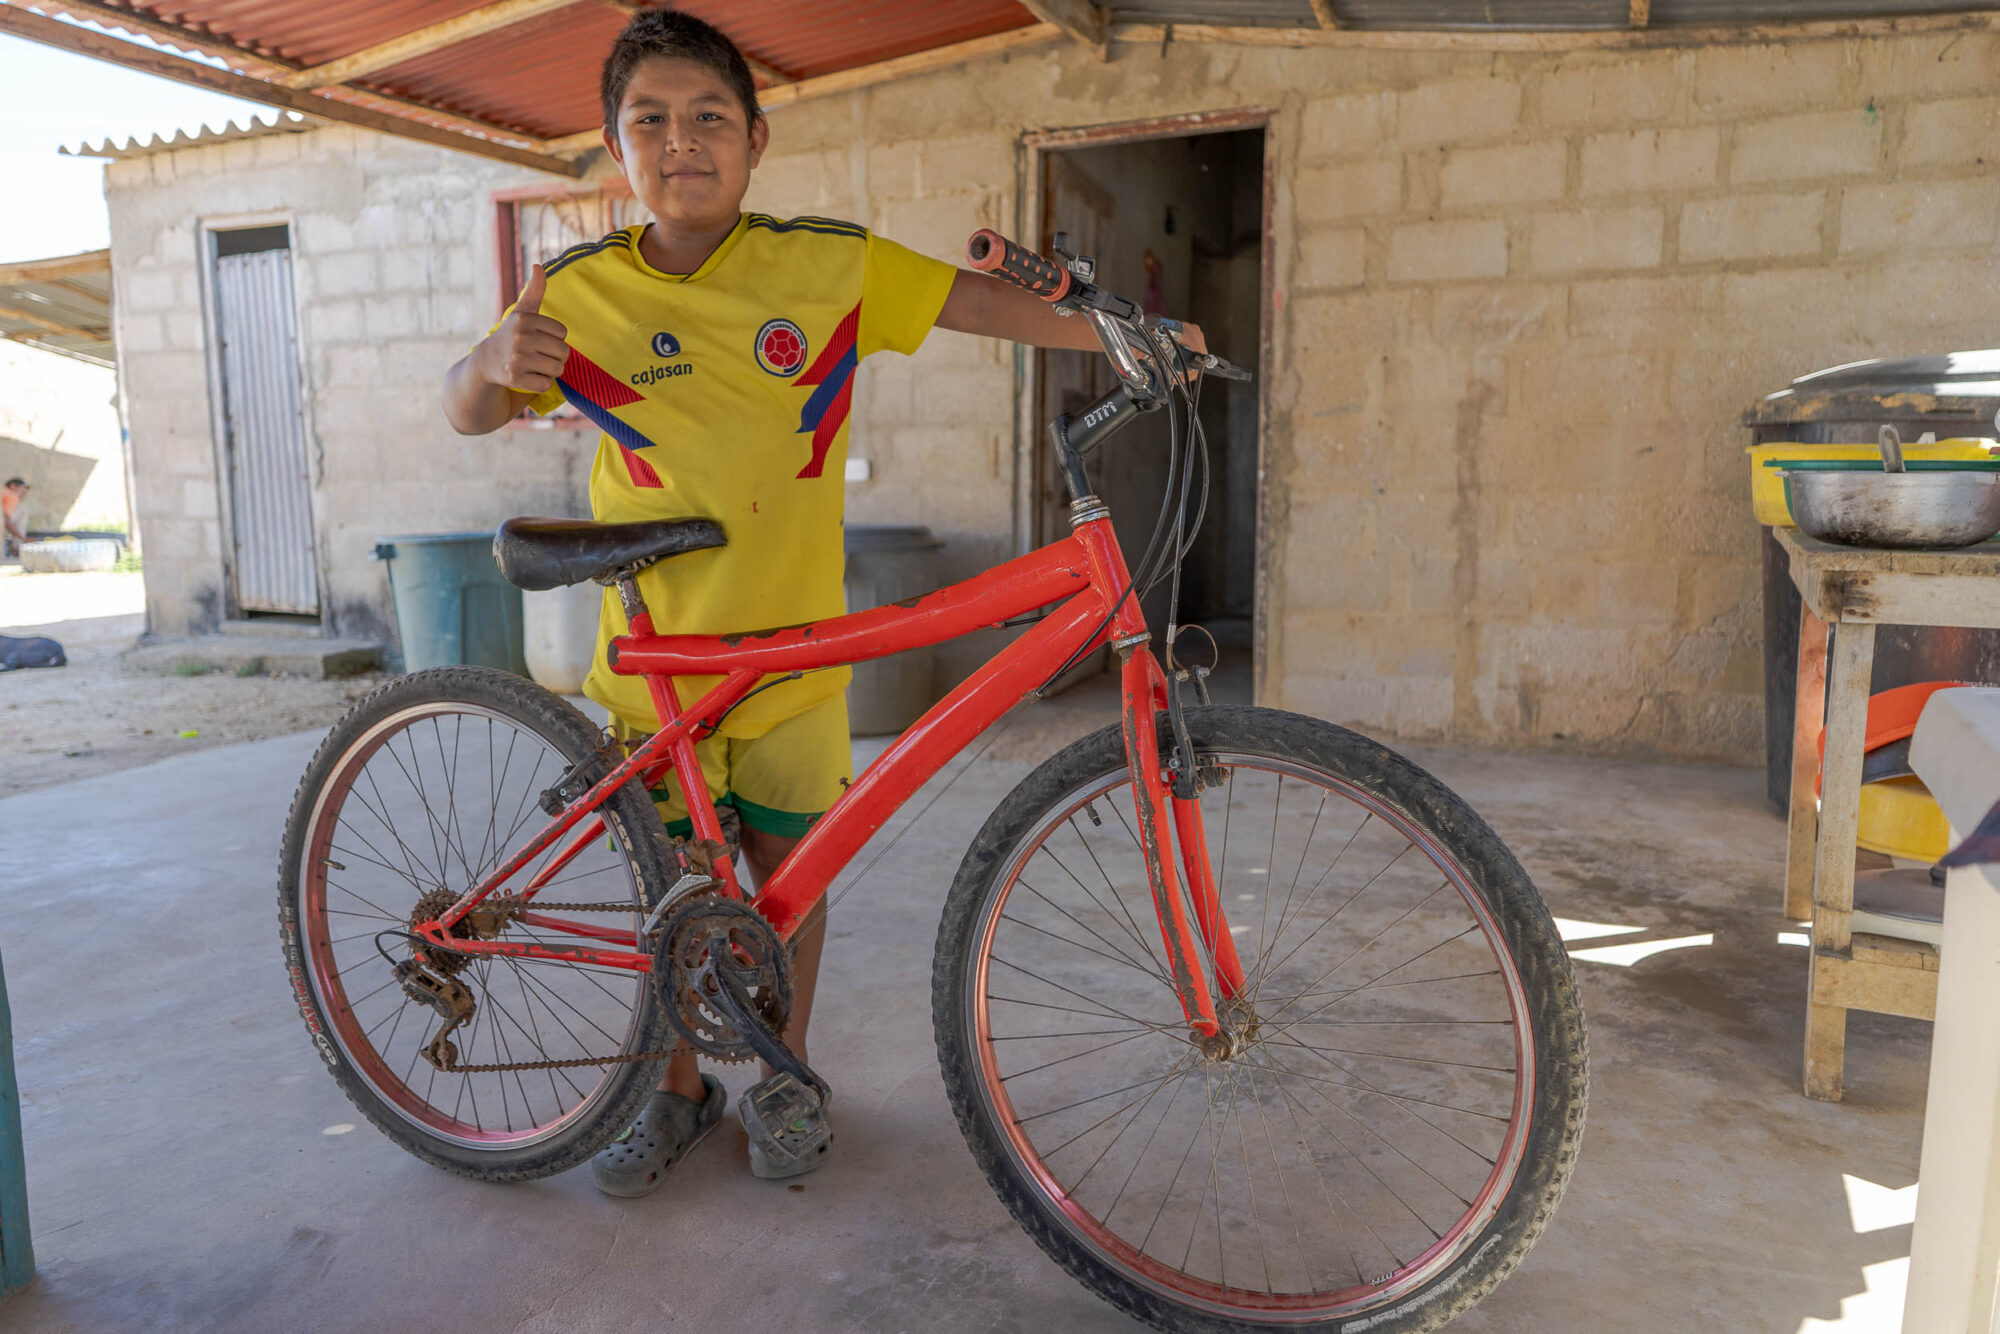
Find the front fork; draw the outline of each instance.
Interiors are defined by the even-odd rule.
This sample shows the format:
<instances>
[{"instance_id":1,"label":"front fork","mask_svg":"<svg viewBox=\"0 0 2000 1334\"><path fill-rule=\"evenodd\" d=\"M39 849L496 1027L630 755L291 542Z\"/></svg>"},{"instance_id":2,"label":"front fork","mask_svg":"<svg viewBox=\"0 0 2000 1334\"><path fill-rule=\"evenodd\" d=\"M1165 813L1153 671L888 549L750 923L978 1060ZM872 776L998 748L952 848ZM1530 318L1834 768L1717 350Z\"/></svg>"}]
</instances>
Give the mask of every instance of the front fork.
<instances>
[{"instance_id":1,"label":"front fork","mask_svg":"<svg viewBox=\"0 0 2000 1334\"><path fill-rule=\"evenodd\" d=\"M1172 979L1187 1020L1211 1055L1225 1054L1232 1041L1217 1018L1217 992L1225 1007L1244 992L1244 972L1222 906L1209 857L1198 795L1179 797L1161 763L1156 718L1168 708L1170 684L1144 641L1115 645L1122 656L1123 731L1134 784L1137 827ZM1215 976L1213 990L1189 927L1188 901ZM1178 848L1180 876L1174 875L1171 850ZM1199 776L1192 775L1184 790L1195 794ZM1180 757L1184 766L1194 759L1190 753Z\"/></svg>"}]
</instances>

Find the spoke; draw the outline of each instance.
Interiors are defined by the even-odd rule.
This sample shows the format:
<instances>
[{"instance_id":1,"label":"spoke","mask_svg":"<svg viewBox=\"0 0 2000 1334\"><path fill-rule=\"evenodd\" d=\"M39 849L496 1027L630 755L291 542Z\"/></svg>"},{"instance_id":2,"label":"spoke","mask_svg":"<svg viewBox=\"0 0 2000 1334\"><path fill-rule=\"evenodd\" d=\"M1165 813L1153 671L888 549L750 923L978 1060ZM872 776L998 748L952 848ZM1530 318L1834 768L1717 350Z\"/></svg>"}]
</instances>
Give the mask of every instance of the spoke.
<instances>
[{"instance_id":1,"label":"spoke","mask_svg":"<svg viewBox=\"0 0 2000 1334\"><path fill-rule=\"evenodd\" d=\"M1432 953L1481 928L1476 920L1472 925L1457 933L1428 947L1416 955L1378 974L1367 982L1314 1009L1301 1018L1290 1021L1283 1026L1273 1030L1274 1034L1287 1032L1292 1028L1325 1012L1359 991L1422 959ZM1274 1020L1297 1002L1299 996L1295 996L1274 1011L1270 1017ZM1316 985L1361 951L1357 950L1351 953L1331 970L1311 985ZM1390 928L1385 928L1383 933L1378 933L1377 939L1396 924L1392 923ZM1366 949L1369 945L1364 945L1361 949ZM1375 941L1371 940L1368 944L1372 945Z\"/></svg>"},{"instance_id":2,"label":"spoke","mask_svg":"<svg viewBox=\"0 0 2000 1334\"><path fill-rule=\"evenodd\" d=\"M1069 1192L1073 1197L1079 1194L1088 1178L1144 1113L1145 1108L1165 1085L1179 1075L1184 1075L1194 1057L1193 1052L1183 1056L1169 1072L1160 1078L1138 1103L1137 1108L1107 1145L1069 1188Z\"/></svg>"},{"instance_id":3,"label":"spoke","mask_svg":"<svg viewBox=\"0 0 2000 1334\"><path fill-rule=\"evenodd\" d=\"M1406 846L1380 870L1350 896L1337 907L1281 959L1271 965L1264 975L1272 976L1302 949L1318 936L1319 932L1340 916L1345 909L1357 900L1371 888L1411 850L1415 847L1415 844L1406 842ZM1357 950L1352 951L1330 970L1310 985L1317 985L1349 959L1371 944L1390 928L1386 927ZM1391 923L1391 928L1429 900L1430 895L1426 897Z\"/></svg>"},{"instance_id":4,"label":"spoke","mask_svg":"<svg viewBox=\"0 0 2000 1334\"><path fill-rule=\"evenodd\" d=\"M1181 1091L1186 1087L1188 1082L1185 1075L1175 1083L1174 1091L1135 1157L1131 1167L1110 1204L1102 1213L1102 1221L1108 1229L1117 1208L1151 1145L1170 1115Z\"/></svg>"},{"instance_id":5,"label":"spoke","mask_svg":"<svg viewBox=\"0 0 2000 1334\"><path fill-rule=\"evenodd\" d=\"M1143 957L1152 960L1154 956L1134 917L1123 900L1086 836L1076 822L1076 815L1072 813L1067 822L1104 882L1108 893L1119 910L1113 914L1054 851L1046 839L1040 848L1098 909L1125 930ZM1086 805L1095 806L1095 798Z\"/></svg>"},{"instance_id":6,"label":"spoke","mask_svg":"<svg viewBox=\"0 0 2000 1334\"><path fill-rule=\"evenodd\" d=\"M1023 1125L1058 1113L1144 1087L1152 1082L1150 1076L1130 1084L1024 1117L1016 1116L1015 1125Z\"/></svg>"},{"instance_id":7,"label":"spoke","mask_svg":"<svg viewBox=\"0 0 2000 1334\"><path fill-rule=\"evenodd\" d=\"M1434 1241L1442 1238L1442 1233L1421 1216L1395 1188L1385 1180L1334 1130L1312 1112L1310 1108L1301 1104L1302 1109L1350 1158L1387 1191L1392 1198L1429 1233ZM1399 1269L1404 1262L1397 1251L1384 1246ZM1355 1119L1330 1100L1322 1099L1327 1107Z\"/></svg>"},{"instance_id":8,"label":"spoke","mask_svg":"<svg viewBox=\"0 0 2000 1334\"><path fill-rule=\"evenodd\" d=\"M1122 1038L1054 1059L1001 1077L1003 1083L1093 1054L1114 1048L1141 1037L1152 1036L1151 1032L1139 1031Z\"/></svg>"},{"instance_id":9,"label":"spoke","mask_svg":"<svg viewBox=\"0 0 2000 1334\"><path fill-rule=\"evenodd\" d=\"M1288 926L1301 915L1338 868L1344 857L1375 817L1373 811L1364 811L1364 819L1354 830L1304 898L1298 902L1297 912L1289 915L1282 911L1276 937L1282 938ZM1266 973L1275 971L1276 967L1282 965L1272 965L1266 969L1264 962L1264 957L1260 951L1258 982L1258 986L1262 986L1262 978ZM1291 901L1288 896L1288 908ZM1347 906L1343 902L1342 907Z\"/></svg>"},{"instance_id":10,"label":"spoke","mask_svg":"<svg viewBox=\"0 0 2000 1334\"><path fill-rule=\"evenodd\" d=\"M1510 1125L1512 1117L1467 1108L1399 1093L1391 1093L1368 1081L1356 1071L1312 1049L1303 1049L1324 1063L1362 1082L1352 1084L1284 1067L1280 1070L1269 1066L1258 1067L1291 1077L1381 1098L1392 1103L1412 1117L1449 1138L1490 1166L1497 1161L1460 1139L1450 1131L1411 1109L1410 1104L1430 1107Z\"/></svg>"},{"instance_id":11,"label":"spoke","mask_svg":"<svg viewBox=\"0 0 2000 1334\"><path fill-rule=\"evenodd\" d=\"M1131 959L1117 945L1043 894L1023 878L1016 878L1018 884L1057 912L1077 925L1135 969L1148 973L1164 983L1167 979L1156 967L1142 965ZM1097 905L1102 912L1101 905Z\"/></svg>"},{"instance_id":12,"label":"spoke","mask_svg":"<svg viewBox=\"0 0 2000 1334\"><path fill-rule=\"evenodd\" d=\"M1468 1209L1472 1207L1472 1202L1454 1187L1439 1178L1392 1141L1378 1132L1367 1122L1354 1113L1330 1099L1323 1099L1328 1105L1353 1122L1412 1166L1439 1187L1449 1193ZM1269 1057L1280 1069L1285 1069L1274 1054Z\"/></svg>"},{"instance_id":13,"label":"spoke","mask_svg":"<svg viewBox=\"0 0 2000 1334\"><path fill-rule=\"evenodd\" d=\"M1031 1007L1089 1016L1095 1018L1124 1018L1151 1030L1161 1032L1179 1032L1181 1025L1154 1024L1128 1016L1101 1009L1086 1010L988 993L988 1002L997 1001Z\"/></svg>"},{"instance_id":14,"label":"spoke","mask_svg":"<svg viewBox=\"0 0 2000 1334\"><path fill-rule=\"evenodd\" d=\"M1288 1215L1292 1219L1299 1256L1303 1262L1307 1254L1297 1211L1291 1198L1284 1170L1278 1158L1274 1134L1264 1110L1262 1097L1258 1092L1251 1065L1245 1061L1243 1068L1244 1078L1250 1089L1252 1103L1256 1107L1264 1132L1266 1144ZM1307 1282L1311 1282L1310 1266L1307 1267ZM1267 1276L1269 1271L1268 1256L1265 1262Z\"/></svg>"},{"instance_id":15,"label":"spoke","mask_svg":"<svg viewBox=\"0 0 2000 1334\"><path fill-rule=\"evenodd\" d=\"M1390 931L1407 919L1426 904L1439 893L1450 887L1450 881L1442 883L1429 894L1406 910L1360 945L1352 949L1333 965L1307 985L1307 990L1318 986L1351 961L1371 947ZM1274 1020L1283 1013L1287 1006L1280 1006L1270 1017ZM1415 960L1407 960L1402 964L1397 965L1397 967L1405 966ZM1315 934L1321 928L1315 928ZM1293 955L1297 953L1296 947L1293 952ZM1421 954L1414 957L1423 957ZM1431 949L1439 947L1434 945ZM1300 942L1302 946L1306 942ZM1424 953L1430 953L1427 949ZM1335 915L1339 914L1337 909ZM1323 922L1322 927L1327 923ZM1292 956L1288 955L1287 960ZM1333 920L1329 917L1328 921Z\"/></svg>"},{"instance_id":16,"label":"spoke","mask_svg":"<svg viewBox=\"0 0 2000 1334\"><path fill-rule=\"evenodd\" d=\"M1355 1218L1389 1257L1392 1265L1399 1269L1404 1263L1395 1248L1391 1247L1364 1215L1346 1198L1345 1194L1335 1190L1341 1201ZM1294 1094L1280 1082L1278 1086L1281 1094L1294 1110L1295 1123L1297 1113L1301 1111L1323 1131L1333 1138L1350 1157L1356 1157L1335 1134ZM1354 1256L1356 1265L1357 1278L1365 1281L1365 1274L1361 1268L1358 1256ZM1307 1154L1309 1161L1314 1161L1316 1173L1320 1171L1316 1158L1308 1149ZM1349 1253L1353 1255L1351 1244Z\"/></svg>"},{"instance_id":17,"label":"spoke","mask_svg":"<svg viewBox=\"0 0 2000 1334\"><path fill-rule=\"evenodd\" d=\"M1120 955L1114 955L1070 939L1019 918L1009 917L1003 913L999 920L1012 923L1083 951L1164 982L1164 978L1155 971L1141 967Z\"/></svg>"},{"instance_id":18,"label":"spoke","mask_svg":"<svg viewBox=\"0 0 2000 1334\"><path fill-rule=\"evenodd\" d=\"M1151 1024L1142 1019L1115 1009L1091 997L1055 982L989 951L989 959L1084 1002L1100 1004L1109 1017L1120 1018L1145 1027L1158 1029L1165 1026Z\"/></svg>"},{"instance_id":19,"label":"spoke","mask_svg":"<svg viewBox=\"0 0 2000 1334\"><path fill-rule=\"evenodd\" d=\"M1363 1051L1330 1047L1316 1048L1309 1047L1295 1041L1288 1041L1284 1044L1304 1050L1410 1063L1463 1069L1514 1076L1518 1073L1514 1067L1500 1067L1398 1055L1389 1053ZM1260 1038L1256 1046L1266 1046L1274 1039Z\"/></svg>"}]
</instances>

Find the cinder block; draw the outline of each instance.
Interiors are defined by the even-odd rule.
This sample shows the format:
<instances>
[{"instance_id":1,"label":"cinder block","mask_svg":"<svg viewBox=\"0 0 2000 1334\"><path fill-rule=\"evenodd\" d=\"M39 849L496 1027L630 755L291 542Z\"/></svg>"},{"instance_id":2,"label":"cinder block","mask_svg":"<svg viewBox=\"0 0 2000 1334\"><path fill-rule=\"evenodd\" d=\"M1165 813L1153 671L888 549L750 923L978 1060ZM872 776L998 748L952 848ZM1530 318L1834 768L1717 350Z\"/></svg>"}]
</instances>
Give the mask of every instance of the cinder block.
<instances>
[{"instance_id":1,"label":"cinder block","mask_svg":"<svg viewBox=\"0 0 2000 1334\"><path fill-rule=\"evenodd\" d=\"M1949 248L1986 248L1993 244L2000 215L2000 180L1990 179L1949 182L1911 182L1888 185L1857 185L1847 188L1842 204L1840 250L1844 253L1885 250L1904 251Z\"/></svg>"},{"instance_id":2,"label":"cinder block","mask_svg":"<svg viewBox=\"0 0 2000 1334\"><path fill-rule=\"evenodd\" d=\"M1620 56L1607 59L1582 56L1544 76L1540 90L1541 123L1548 128L1663 119L1672 108L1677 78L1677 58L1671 55Z\"/></svg>"},{"instance_id":3,"label":"cinder block","mask_svg":"<svg viewBox=\"0 0 2000 1334\"><path fill-rule=\"evenodd\" d=\"M1645 206L1628 208L1594 208L1535 214L1531 234L1531 263L1537 272L1575 272L1597 269L1642 268L1656 265L1661 261L1665 218L1659 207Z\"/></svg>"},{"instance_id":4,"label":"cinder block","mask_svg":"<svg viewBox=\"0 0 2000 1334\"><path fill-rule=\"evenodd\" d=\"M918 192L928 195L1011 188L1014 178L1014 146L1007 134L996 132L922 140L918 177Z\"/></svg>"},{"instance_id":5,"label":"cinder block","mask_svg":"<svg viewBox=\"0 0 2000 1334\"><path fill-rule=\"evenodd\" d=\"M1587 137L1582 144L1581 193L1585 196L1690 190L1715 184L1721 131L1714 127L1677 127L1597 134Z\"/></svg>"},{"instance_id":6,"label":"cinder block","mask_svg":"<svg viewBox=\"0 0 2000 1334\"><path fill-rule=\"evenodd\" d=\"M176 298L173 270L148 266L122 274L118 289L118 297L127 309L135 311L164 311L173 309L179 304Z\"/></svg>"},{"instance_id":7,"label":"cinder block","mask_svg":"<svg viewBox=\"0 0 2000 1334\"><path fill-rule=\"evenodd\" d=\"M2000 68L2000 37L1990 31L1965 30L1859 41L1854 44L1858 69L1854 102L1887 98L1930 97L1989 91L1995 86L1995 70Z\"/></svg>"},{"instance_id":8,"label":"cinder block","mask_svg":"<svg viewBox=\"0 0 2000 1334\"><path fill-rule=\"evenodd\" d=\"M919 140L907 139L893 144L869 144L866 162L869 194L874 198L909 198L917 195ZM772 173L769 159L759 168L756 179L762 182Z\"/></svg>"},{"instance_id":9,"label":"cinder block","mask_svg":"<svg viewBox=\"0 0 2000 1334\"><path fill-rule=\"evenodd\" d=\"M1374 150L1382 144L1393 115L1394 93L1376 92L1320 99L1307 103L1301 115L1299 153L1302 160L1360 155Z\"/></svg>"},{"instance_id":10,"label":"cinder block","mask_svg":"<svg viewBox=\"0 0 2000 1334\"><path fill-rule=\"evenodd\" d=\"M1694 57L1694 103L1703 112L1724 115L1779 108L1839 105L1847 103L1842 89L1847 72L1847 45L1836 41L1801 42L1753 46L1718 46L1701 50Z\"/></svg>"},{"instance_id":11,"label":"cinder block","mask_svg":"<svg viewBox=\"0 0 2000 1334\"><path fill-rule=\"evenodd\" d=\"M1455 142L1471 142L1497 138L1511 133L1520 120L1521 83L1512 78L1484 78L1425 85L1398 95L1396 129L1398 141L1408 146L1426 146Z\"/></svg>"},{"instance_id":12,"label":"cinder block","mask_svg":"<svg viewBox=\"0 0 2000 1334\"><path fill-rule=\"evenodd\" d=\"M1984 97L1915 104L1906 108L1900 159L1904 166L1957 165L1983 166L2000 161L2000 97Z\"/></svg>"},{"instance_id":13,"label":"cinder block","mask_svg":"<svg viewBox=\"0 0 2000 1334\"><path fill-rule=\"evenodd\" d=\"M1391 237L1388 265L1389 281L1431 281L1502 277L1507 272L1507 245L1505 224L1497 220L1456 221L1412 223L1398 227Z\"/></svg>"},{"instance_id":14,"label":"cinder block","mask_svg":"<svg viewBox=\"0 0 2000 1334\"><path fill-rule=\"evenodd\" d=\"M1546 201L1562 197L1567 167L1567 148L1563 142L1552 142L1454 150L1447 155L1440 172L1441 201L1447 208L1470 207L1479 205Z\"/></svg>"},{"instance_id":15,"label":"cinder block","mask_svg":"<svg viewBox=\"0 0 2000 1334\"><path fill-rule=\"evenodd\" d=\"M1882 155L1882 129L1880 112L1872 107L1790 117L1737 126L1731 157L1731 180L1738 183L1798 180L1871 173L1879 168Z\"/></svg>"},{"instance_id":16,"label":"cinder block","mask_svg":"<svg viewBox=\"0 0 2000 1334\"><path fill-rule=\"evenodd\" d=\"M1295 286L1304 290L1341 288L1359 285L1365 277L1365 233L1359 227L1305 233L1300 239L1300 262L1295 274Z\"/></svg>"},{"instance_id":17,"label":"cinder block","mask_svg":"<svg viewBox=\"0 0 2000 1334\"><path fill-rule=\"evenodd\" d=\"M1821 225L1825 199L1823 190L1802 194L1757 194L1691 202L1683 207L1679 224L1679 259L1688 262L1740 259L1764 259L1815 253L1821 249Z\"/></svg>"},{"instance_id":18,"label":"cinder block","mask_svg":"<svg viewBox=\"0 0 2000 1334\"><path fill-rule=\"evenodd\" d=\"M370 251L361 250L327 255L314 261L308 266L313 280L313 294L320 298L345 295L372 294L379 289L377 255Z\"/></svg>"},{"instance_id":19,"label":"cinder block","mask_svg":"<svg viewBox=\"0 0 2000 1334\"><path fill-rule=\"evenodd\" d=\"M1402 164L1400 157L1388 156L1345 163L1305 168L1298 172L1293 189L1296 211L1302 225L1397 211L1401 200Z\"/></svg>"}]
</instances>

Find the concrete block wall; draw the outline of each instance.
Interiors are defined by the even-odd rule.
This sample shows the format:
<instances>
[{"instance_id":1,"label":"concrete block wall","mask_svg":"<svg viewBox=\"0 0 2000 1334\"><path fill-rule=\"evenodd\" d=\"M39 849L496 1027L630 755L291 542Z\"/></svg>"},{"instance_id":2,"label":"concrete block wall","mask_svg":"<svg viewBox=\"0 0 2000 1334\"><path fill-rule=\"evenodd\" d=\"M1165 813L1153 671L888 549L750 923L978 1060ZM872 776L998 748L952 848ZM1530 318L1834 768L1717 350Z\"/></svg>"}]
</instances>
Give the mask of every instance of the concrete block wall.
<instances>
[{"instance_id":1,"label":"concrete block wall","mask_svg":"<svg viewBox=\"0 0 2000 1334\"><path fill-rule=\"evenodd\" d=\"M302 345L323 614L338 634L394 637L385 570L371 555L377 538L398 533L483 530L516 513L584 514L595 431L510 429L467 440L448 427L438 406L442 373L493 322L498 310L493 192L549 182L542 174L340 126L112 162L107 170L115 285L114 315L121 354L139 519L146 540L149 630L159 635L210 631L226 614L219 454L214 440L203 291L204 226L283 220L290 223L295 297Z\"/></svg>"},{"instance_id":2,"label":"concrete block wall","mask_svg":"<svg viewBox=\"0 0 2000 1334\"><path fill-rule=\"evenodd\" d=\"M947 260L981 224L1032 236L1025 132L1238 108L1269 108L1276 172L1269 417L1266 424L1261 699L1385 733L1751 762L1761 747L1759 571L1738 414L1803 372L1855 359L2000 343L1999 39L1982 32L1753 45L1535 55L1121 45L1108 65L1073 50L1037 52L780 110L752 195L765 208L844 215ZM871 362L857 392L853 449L875 463L875 480L849 489L855 519L929 523L947 532L963 565L1005 548L1015 484L1006 456L1038 438L1039 422L1016 427L1012 352L940 332L915 359Z\"/></svg>"},{"instance_id":3,"label":"concrete block wall","mask_svg":"<svg viewBox=\"0 0 2000 1334\"><path fill-rule=\"evenodd\" d=\"M777 110L749 207L845 216L949 261L980 225L1032 236L1029 132L1249 108L1267 109L1275 175L1264 476L1260 698L1388 734L1752 761L1760 744L1758 535L1748 507L1740 410L1799 373L1844 361L1998 343L2000 38L1973 32L1736 46L1537 54L1121 45L1106 63L1052 47ZM564 432L513 432L461 442L436 412L437 378L496 312L491 195L534 174L352 131L330 130L116 162L109 172L121 342L155 630L179 633L220 616L222 567L200 299L199 222L271 211L293 218L330 608L345 629L386 615L386 585L367 551L383 532L481 527L510 512L581 510L591 439ZM927 523L948 540L948 575L966 575L1015 550L1024 472L1041 424L1023 419L1015 349L939 331L915 358L874 357L857 381L852 446L875 476L848 489L851 521Z\"/></svg>"}]
</instances>

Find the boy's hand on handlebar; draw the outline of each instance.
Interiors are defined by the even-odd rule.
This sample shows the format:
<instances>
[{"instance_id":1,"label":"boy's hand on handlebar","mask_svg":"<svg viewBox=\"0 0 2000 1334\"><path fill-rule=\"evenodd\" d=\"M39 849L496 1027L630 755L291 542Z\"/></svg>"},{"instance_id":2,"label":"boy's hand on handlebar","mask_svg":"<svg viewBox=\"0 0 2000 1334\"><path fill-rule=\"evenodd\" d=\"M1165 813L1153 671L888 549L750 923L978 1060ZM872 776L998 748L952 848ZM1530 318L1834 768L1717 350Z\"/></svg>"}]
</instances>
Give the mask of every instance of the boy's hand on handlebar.
<instances>
[{"instance_id":1,"label":"boy's hand on handlebar","mask_svg":"<svg viewBox=\"0 0 2000 1334\"><path fill-rule=\"evenodd\" d=\"M546 289L546 274L541 264L535 264L514 308L479 346L474 356L481 380L518 392L539 394L548 389L565 366L569 353L566 325L539 312Z\"/></svg>"}]
</instances>

